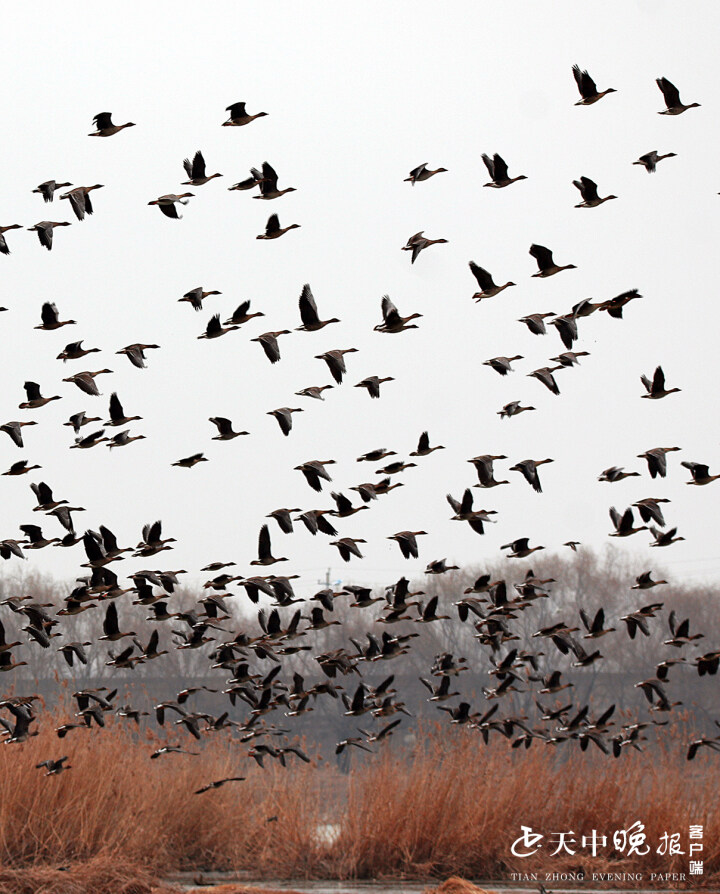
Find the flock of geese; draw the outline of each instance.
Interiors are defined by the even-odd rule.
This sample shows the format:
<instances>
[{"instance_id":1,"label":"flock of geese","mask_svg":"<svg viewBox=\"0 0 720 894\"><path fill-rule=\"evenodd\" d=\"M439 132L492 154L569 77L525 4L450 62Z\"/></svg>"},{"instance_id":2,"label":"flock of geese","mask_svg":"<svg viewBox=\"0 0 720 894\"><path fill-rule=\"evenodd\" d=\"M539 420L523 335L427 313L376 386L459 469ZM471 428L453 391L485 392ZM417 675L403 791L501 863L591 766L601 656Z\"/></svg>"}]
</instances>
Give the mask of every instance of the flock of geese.
<instances>
[{"instance_id":1,"label":"flock of geese","mask_svg":"<svg viewBox=\"0 0 720 894\"><path fill-rule=\"evenodd\" d=\"M700 653L701 633L691 633L689 619L680 620L656 601L633 607L609 626L603 607L585 606L578 615L536 629L531 639L546 650L522 648L515 621L539 600L552 599L552 579L538 579L529 567L518 584L483 574L446 606L432 592L432 578L458 569L439 558L427 563L425 590L416 589L405 576L379 590L357 585L321 589L308 601L296 597L292 574L279 574L271 567L286 561L270 540L292 534L299 523L313 536L326 537L345 563L361 560L363 539L351 536L342 523L405 483L397 478L444 447L423 431L406 461L394 451L379 447L357 457L369 479L350 488L356 497L331 489L325 508L283 507L272 511L258 533L257 555L243 574L234 561L210 561L201 570L207 579L192 610L174 610L172 599L184 570L135 570L122 582L116 570L123 558L153 558L174 548L160 521L145 524L136 546L119 546L113 530L104 525L78 533L75 522L83 508L55 496L46 481L33 482L34 509L61 526L48 538L40 524L20 524L22 536L0 540L2 559L26 558L26 552L53 546L78 549L85 555L81 573L61 609L26 595L4 599L0 619L0 673L26 665L25 649L58 649L71 669L88 663L88 652L105 651L107 667L126 670L160 659L171 650L204 649L209 685L191 686L153 707L156 722L186 735L148 755L199 754L184 745L229 728L257 764L311 760L292 740L292 719L312 711L319 699L355 723L367 714L362 727L336 744L338 754L351 747L372 752L395 731L408 713L391 673L374 683L367 672L374 663L400 659L412 649L420 625L447 622L469 626L490 667L488 685L478 686L478 659L438 653L421 682L449 723L473 728L485 742L500 735L515 748L529 748L535 743L595 748L614 757L641 747L651 729L666 724L673 709L671 670L677 663L696 668L699 677L718 673L720 649ZM654 676L636 683L646 699L647 717L630 722L616 719L614 704L599 709L573 701L562 668L586 668L604 659L595 641L605 636L647 637L664 622L673 657L660 660ZM532 334L542 336L553 326L566 350L528 374L555 395L561 395L557 374L577 366L588 351L573 350L587 318L600 311L620 320L627 305L642 295L635 287L602 302L581 301L564 314L537 313L521 318ZM141 417L127 414L115 390L109 399L108 420L84 410L69 417L77 449L125 447L142 438L127 427ZM611 507L609 536L623 538L648 530L652 547L663 548L683 539L664 521L662 497L643 497L622 510ZM119 702L118 689L99 688L76 691L77 712L56 730L59 738L104 726L109 713L138 724L145 712ZM480 536L497 512L476 507L473 492L510 484L495 473L507 456L486 454L469 458L478 480L458 498L447 494L452 520L466 523ZM9 694L0 699L0 731L5 745L26 743L42 722L37 695ZM350 638L337 648L320 652L312 634L342 624L332 616L338 603L366 612L365 639ZM47 180L34 189L47 204L66 199L78 222L95 212L90 194L104 187ZM229 189L252 192L257 200L273 201L295 190L280 187L277 171L266 161ZM333 382L298 389L296 397L324 401L324 392L343 383L352 346L318 353ZM213 315L198 339L217 339L265 316L244 300L227 320ZM420 313L403 316L389 296L382 297L376 332L394 336L419 326ZM98 641L70 641L63 629L63 618L91 610L104 620ZM308 283L299 293L299 331L315 332L341 322L335 317L323 318ZM296 465L313 494L325 494L335 460L322 458ZM497 284L489 271L470 260L476 303L495 298L516 283ZM485 186L501 190L527 178L522 174L511 177L503 157L482 155L490 180ZM522 459L507 467L537 492L542 492L540 467L554 461L550 457ZM575 267L556 263L552 249L534 243L529 250L538 267L535 277L548 278ZM221 175L209 174L201 151L184 161L185 185L198 189ZM681 390L667 387L661 365L642 378L643 398L660 401ZM90 398L99 396L97 377L113 373L106 368L76 372L62 379ZM175 222L195 192L159 195L148 203ZM616 90L599 91L588 72L572 67L582 106L591 106ZM19 409L36 411L61 397L28 380ZM599 194L597 184L585 175L574 182L582 199L576 208L595 208L617 197ZM389 536L404 559L417 559L423 530L401 530ZM667 106L659 114L677 116L699 104L683 105L677 88L664 77L656 81ZM508 694L531 690L537 710L534 718L500 709ZM257 625L239 630L230 605L242 592L257 609ZM253 336L271 364L280 362L284 328ZM669 446L643 452L651 479L667 477ZM54 229L71 226L71 221L42 220L29 228L48 251L54 248ZM213 440L228 441L245 436L228 417L209 417ZM242 102L229 105L223 127L245 127L268 113L249 114ZM545 547L520 536L501 547L511 559L525 559ZM52 331L75 323L46 301L37 329ZM135 124L114 124L110 113L99 113L91 137L110 138ZM694 486L707 486L717 479L706 463L682 461ZM448 240L428 237L420 230L403 247L413 264L424 249ZM116 351L141 370L155 344L135 343ZM284 436L291 435L294 415L306 411L307 405L270 409ZM66 364L100 351L79 341L69 342L56 358ZM217 717L201 709L202 693L220 691L227 696L228 708ZM24 448L24 427L41 423L26 418L0 426L18 448ZM392 377L369 376L354 384L376 400ZM483 362L500 376L512 375L519 355L494 357ZM277 239L300 225L283 226L273 212L258 239ZM650 172L676 153L652 150L633 162ZM37 765L50 777L71 768L70 756L50 757ZM421 164L405 180L415 187L447 170ZM206 297L220 293L197 287L179 299L201 313ZM485 698L481 707L462 697L461 680L472 677ZM642 473L614 466L601 472L599 481L614 483ZM688 760L701 748L720 751L720 736L704 736L689 744ZM131 628L140 611L156 626L146 643ZM514 400L497 411L502 420L536 409ZM312 681L290 667L286 657L305 652ZM631 589L643 592L667 583L640 573ZM2 474L18 477L40 468L22 458ZM198 451L171 464L188 470L208 459ZM198 794L245 779L240 775L210 782ZM20 225L0 226L0 253L11 253L5 234ZM577 540L563 545L577 551Z\"/></svg>"}]
</instances>

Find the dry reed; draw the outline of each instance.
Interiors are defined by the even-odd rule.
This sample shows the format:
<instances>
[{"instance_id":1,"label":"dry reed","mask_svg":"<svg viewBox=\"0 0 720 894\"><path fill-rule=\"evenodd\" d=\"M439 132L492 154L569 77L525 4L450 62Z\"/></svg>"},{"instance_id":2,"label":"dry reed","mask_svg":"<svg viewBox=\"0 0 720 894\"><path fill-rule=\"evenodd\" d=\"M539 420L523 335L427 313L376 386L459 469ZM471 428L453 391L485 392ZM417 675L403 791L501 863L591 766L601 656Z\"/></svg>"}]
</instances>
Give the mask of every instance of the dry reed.
<instances>
[{"instance_id":1,"label":"dry reed","mask_svg":"<svg viewBox=\"0 0 720 894\"><path fill-rule=\"evenodd\" d=\"M384 747L380 755L353 754L353 772L343 775L331 764L315 758L312 765L293 762L286 770L270 759L262 770L247 755L247 748L226 732L206 736L201 744L184 735L183 746L201 756L169 754L152 761L149 756L162 742L154 732L138 732L133 724L111 718L105 730L75 730L59 741L52 729L65 715L43 711L40 733L24 744L0 747L0 867L74 866L77 861L109 861L158 873L186 869L251 871L256 877L393 878L502 878L515 871L687 871L688 854L670 857L655 853L662 834L679 832L686 852L689 823L704 825L704 874L697 882L708 882L720 867L720 804L715 796L718 771L713 755L700 755L692 762L686 762L678 732L650 751L623 753L618 760L592 753L582 754L573 742L555 749L537 741L528 752L511 751L497 735L487 747L472 730L434 726L418 732L415 745ZM531 861L512 856L510 847L524 825L544 834L572 829L577 854L549 855L549 836ZM637 820L644 822L650 854L628 858L612 850L612 831L627 828ZM34 764L67 753L72 770L47 778ZM595 829L609 840L594 859L580 847L580 838ZM197 796L192 792L209 781L242 774L247 779Z\"/></svg>"}]
</instances>

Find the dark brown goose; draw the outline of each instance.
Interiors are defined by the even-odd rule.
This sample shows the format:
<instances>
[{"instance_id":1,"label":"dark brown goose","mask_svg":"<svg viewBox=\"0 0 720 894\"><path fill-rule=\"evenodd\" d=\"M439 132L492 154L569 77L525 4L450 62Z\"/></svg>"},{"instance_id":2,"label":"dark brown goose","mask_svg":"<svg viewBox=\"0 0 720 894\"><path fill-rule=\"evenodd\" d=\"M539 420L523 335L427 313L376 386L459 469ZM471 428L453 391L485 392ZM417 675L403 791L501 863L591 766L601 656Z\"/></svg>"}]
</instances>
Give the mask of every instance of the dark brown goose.
<instances>
[{"instance_id":1,"label":"dark brown goose","mask_svg":"<svg viewBox=\"0 0 720 894\"><path fill-rule=\"evenodd\" d=\"M89 193L94 190L100 188L104 188L102 184L98 184L88 187L77 187L60 196L60 199L68 199L73 210L78 220L83 221L86 214L93 215L93 209Z\"/></svg>"},{"instance_id":2,"label":"dark brown goose","mask_svg":"<svg viewBox=\"0 0 720 894\"><path fill-rule=\"evenodd\" d=\"M202 303L205 298L212 295L218 295L223 294L219 291L215 290L204 291L202 287L197 287L184 294L182 298L178 299L178 302L186 302L190 303L194 310L198 311L202 310Z\"/></svg>"},{"instance_id":3,"label":"dark brown goose","mask_svg":"<svg viewBox=\"0 0 720 894\"><path fill-rule=\"evenodd\" d=\"M544 246L536 244L532 244L528 252L534 257L537 262L539 270L533 277L545 278L567 269L576 269L575 264L570 264L562 266L556 264L553 259L553 255L552 251Z\"/></svg>"},{"instance_id":4,"label":"dark brown goose","mask_svg":"<svg viewBox=\"0 0 720 894\"><path fill-rule=\"evenodd\" d=\"M231 105L226 108L230 115L227 121L223 122L222 126L243 126L248 124L257 118L267 116L268 113L262 112L250 115L246 112L246 102L238 102Z\"/></svg>"},{"instance_id":5,"label":"dark brown goose","mask_svg":"<svg viewBox=\"0 0 720 894\"><path fill-rule=\"evenodd\" d=\"M331 318L327 320L320 320L316 303L309 284L305 284L298 301L302 324L297 331L317 331L332 323L338 323L341 321L336 318Z\"/></svg>"},{"instance_id":6,"label":"dark brown goose","mask_svg":"<svg viewBox=\"0 0 720 894\"><path fill-rule=\"evenodd\" d=\"M199 186L207 183L214 178L221 177L223 174L217 173L210 175L206 175L206 164L202 153L199 149L194 156L192 162L188 158L184 159L183 164L184 169L189 179L181 184L188 185Z\"/></svg>"},{"instance_id":7,"label":"dark brown goose","mask_svg":"<svg viewBox=\"0 0 720 894\"><path fill-rule=\"evenodd\" d=\"M617 92L614 88L608 88L602 92L598 92L594 81L587 71L582 71L576 63L572 70L579 91L582 99L574 104L577 105L588 105L593 104L610 93Z\"/></svg>"},{"instance_id":8,"label":"dark brown goose","mask_svg":"<svg viewBox=\"0 0 720 894\"><path fill-rule=\"evenodd\" d=\"M485 154L482 155L482 159L488 171L491 181L484 184L484 187L497 188L504 188L520 180L527 179L526 175L519 175L511 179L508 174L508 166L501 156L496 153L492 158Z\"/></svg>"},{"instance_id":9,"label":"dark brown goose","mask_svg":"<svg viewBox=\"0 0 720 894\"><path fill-rule=\"evenodd\" d=\"M448 171L443 167L436 169L429 169L425 162L412 170L404 182L410 182L413 186L417 182L421 182L429 179L438 173Z\"/></svg>"},{"instance_id":10,"label":"dark brown goose","mask_svg":"<svg viewBox=\"0 0 720 894\"><path fill-rule=\"evenodd\" d=\"M48 250L52 250L53 240L53 231L55 227L66 226L72 225L70 222L62 222L42 221L27 229L31 231L37 232L40 244Z\"/></svg>"},{"instance_id":11,"label":"dark brown goose","mask_svg":"<svg viewBox=\"0 0 720 894\"><path fill-rule=\"evenodd\" d=\"M108 112L104 112L96 115L93 119L93 123L97 128L95 132L89 134L89 136L100 137L108 137L116 134L123 129L136 125L130 122L120 125L114 125L112 122L112 113Z\"/></svg>"},{"instance_id":12,"label":"dark brown goose","mask_svg":"<svg viewBox=\"0 0 720 894\"><path fill-rule=\"evenodd\" d=\"M277 214L271 214L267 221L264 234L260 234L255 237L259 240L272 240L280 237L292 229L301 227L299 224L292 224L285 227L280 227L279 218Z\"/></svg>"},{"instance_id":13,"label":"dark brown goose","mask_svg":"<svg viewBox=\"0 0 720 894\"><path fill-rule=\"evenodd\" d=\"M640 156L638 160L631 163L634 165L640 165L644 167L649 174L655 172L657 163L662 160L671 157L676 157L676 153L671 152L661 155L660 156L656 150L652 150L644 155Z\"/></svg>"},{"instance_id":14,"label":"dark brown goose","mask_svg":"<svg viewBox=\"0 0 720 894\"><path fill-rule=\"evenodd\" d=\"M659 112L659 114L675 116L681 114L691 108L701 107L697 102L685 105L681 102L678 89L674 84L664 77L656 78L656 82L663 95L666 105L666 109Z\"/></svg>"},{"instance_id":15,"label":"dark brown goose","mask_svg":"<svg viewBox=\"0 0 720 894\"><path fill-rule=\"evenodd\" d=\"M581 176L579 181L574 179L573 184L580 192L583 201L579 204L575 205L576 208L593 208L598 206L609 200L618 198L614 195L609 195L605 197L599 197L596 183L587 177Z\"/></svg>"},{"instance_id":16,"label":"dark brown goose","mask_svg":"<svg viewBox=\"0 0 720 894\"><path fill-rule=\"evenodd\" d=\"M10 253L10 250L5 239L4 234L6 232L13 229L22 229L21 225L12 225L0 226L0 253L7 255Z\"/></svg>"},{"instance_id":17,"label":"dark brown goose","mask_svg":"<svg viewBox=\"0 0 720 894\"><path fill-rule=\"evenodd\" d=\"M384 322L374 327L374 331L389 333L397 333L412 328L418 328L416 324L409 322L415 319L422 317L422 314L414 313L406 317L401 317L396 306L387 294L382 298L381 305L383 320Z\"/></svg>"}]
</instances>

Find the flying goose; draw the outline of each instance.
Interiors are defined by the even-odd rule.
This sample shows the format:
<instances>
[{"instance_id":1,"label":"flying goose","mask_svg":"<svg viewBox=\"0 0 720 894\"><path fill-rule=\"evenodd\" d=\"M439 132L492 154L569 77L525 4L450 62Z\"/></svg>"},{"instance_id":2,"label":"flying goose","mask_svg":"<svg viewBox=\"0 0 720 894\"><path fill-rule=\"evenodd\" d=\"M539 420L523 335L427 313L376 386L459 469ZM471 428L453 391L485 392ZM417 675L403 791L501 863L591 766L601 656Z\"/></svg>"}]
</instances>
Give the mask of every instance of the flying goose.
<instances>
[{"instance_id":1,"label":"flying goose","mask_svg":"<svg viewBox=\"0 0 720 894\"><path fill-rule=\"evenodd\" d=\"M641 156L631 164L636 165L640 165L644 167L649 174L655 172L657 163L662 160L671 157L676 157L676 153L671 152L661 155L658 154L657 150L653 150Z\"/></svg>"},{"instance_id":2,"label":"flying goose","mask_svg":"<svg viewBox=\"0 0 720 894\"><path fill-rule=\"evenodd\" d=\"M374 331L389 333L397 333L412 328L418 328L416 324L410 322L411 320L422 317L422 314L414 313L406 317L401 317L396 306L387 294L382 298L381 305L383 320L384 322L374 327Z\"/></svg>"},{"instance_id":3,"label":"flying goose","mask_svg":"<svg viewBox=\"0 0 720 894\"><path fill-rule=\"evenodd\" d=\"M448 240L443 238L433 239L429 239L423 235L424 231L421 231L408 238L406 245L401 250L412 251L411 264L415 264L414 263L421 251L433 244L447 243Z\"/></svg>"},{"instance_id":4,"label":"flying goose","mask_svg":"<svg viewBox=\"0 0 720 894\"><path fill-rule=\"evenodd\" d=\"M495 296L505 289L517 285L513 282L509 281L500 286L496 285L491 274L486 270L478 265L474 261L470 261L469 264L470 269L478 284L480 290L471 297L478 302L485 298L489 298Z\"/></svg>"},{"instance_id":5,"label":"flying goose","mask_svg":"<svg viewBox=\"0 0 720 894\"><path fill-rule=\"evenodd\" d=\"M78 220L84 220L86 213L90 215L94 212L89 194L93 190L104 187L100 184L88 187L75 187L68 192L60 196L60 199L68 199L73 210Z\"/></svg>"},{"instance_id":6,"label":"flying goose","mask_svg":"<svg viewBox=\"0 0 720 894\"><path fill-rule=\"evenodd\" d=\"M511 362L524 359L521 355L516 355L511 357L500 356L483 361L483 365L488 365L495 371L502 376L504 376L513 371L511 366Z\"/></svg>"},{"instance_id":7,"label":"flying goose","mask_svg":"<svg viewBox=\"0 0 720 894\"><path fill-rule=\"evenodd\" d=\"M108 112L103 112L96 115L93 119L93 123L97 129L94 133L89 134L89 136L102 137L108 137L114 135L125 128L136 126L131 122L120 125L114 125L111 119L112 113Z\"/></svg>"},{"instance_id":8,"label":"flying goose","mask_svg":"<svg viewBox=\"0 0 720 894\"><path fill-rule=\"evenodd\" d=\"M251 340L260 344L271 363L277 363L281 358L280 352L277 340L281 335L290 334L290 330L279 330L281 331L267 332Z\"/></svg>"},{"instance_id":9,"label":"flying goose","mask_svg":"<svg viewBox=\"0 0 720 894\"><path fill-rule=\"evenodd\" d=\"M250 565L268 565L283 561L287 561L286 557L276 558L272 556L270 534L268 526L265 524L260 529L258 541L258 559L250 561Z\"/></svg>"},{"instance_id":10,"label":"flying goose","mask_svg":"<svg viewBox=\"0 0 720 894\"><path fill-rule=\"evenodd\" d=\"M574 105L589 105L596 102L608 94L614 92L618 92L613 88L608 88L602 92L598 92L594 81L587 71L582 71L576 63L572 70L579 91L582 98Z\"/></svg>"},{"instance_id":11,"label":"flying goose","mask_svg":"<svg viewBox=\"0 0 720 894\"><path fill-rule=\"evenodd\" d=\"M177 212L176 203L187 205L190 197L195 195L191 193L177 194L166 194L148 203L148 205L156 205L164 215L172 219L180 219L183 217Z\"/></svg>"},{"instance_id":12,"label":"flying goose","mask_svg":"<svg viewBox=\"0 0 720 894\"><path fill-rule=\"evenodd\" d=\"M560 266L554 263L552 250L537 244L532 244L528 252L534 257L537 262L539 270L533 277L545 278L567 269L576 269L575 265L571 264Z\"/></svg>"},{"instance_id":13,"label":"flying goose","mask_svg":"<svg viewBox=\"0 0 720 894\"><path fill-rule=\"evenodd\" d=\"M264 234L257 235L255 239L262 240L270 240L278 238L292 229L301 227L299 224L292 224L285 227L280 227L279 218L277 214L271 214L267 221Z\"/></svg>"},{"instance_id":14,"label":"flying goose","mask_svg":"<svg viewBox=\"0 0 720 894\"><path fill-rule=\"evenodd\" d=\"M14 225L0 226L0 253L7 255L10 253L10 250L5 239L4 234L6 232L13 229L21 229L22 225L15 224Z\"/></svg>"},{"instance_id":15,"label":"flying goose","mask_svg":"<svg viewBox=\"0 0 720 894\"><path fill-rule=\"evenodd\" d=\"M580 192L583 201L574 207L579 208L594 208L611 199L617 199L616 195L609 195L605 197L599 197L596 183L588 177L581 176L579 181L573 179L573 184Z\"/></svg>"},{"instance_id":16,"label":"flying goose","mask_svg":"<svg viewBox=\"0 0 720 894\"><path fill-rule=\"evenodd\" d=\"M292 428L292 413L299 412L303 412L302 408L296 408L282 407L269 412L268 410L267 415L272 415L278 423L282 431L283 435L288 436Z\"/></svg>"},{"instance_id":17,"label":"flying goose","mask_svg":"<svg viewBox=\"0 0 720 894\"><path fill-rule=\"evenodd\" d=\"M253 196L254 199L267 200L272 200L292 191L297 191L292 186L279 191L277 186L278 176L273 167L267 162L263 162L262 167L262 179L259 183L260 195Z\"/></svg>"},{"instance_id":18,"label":"flying goose","mask_svg":"<svg viewBox=\"0 0 720 894\"><path fill-rule=\"evenodd\" d=\"M302 290L298 301L302 324L297 331L317 331L332 323L339 323L340 319L332 318L322 321L319 317L316 303L309 284L305 284Z\"/></svg>"},{"instance_id":19,"label":"flying goose","mask_svg":"<svg viewBox=\"0 0 720 894\"><path fill-rule=\"evenodd\" d=\"M344 359L344 355L348 353L357 352L357 348L351 348L347 349L340 349L328 351L320 355L316 355L314 359L319 359L325 361L336 383L341 384L343 379L343 375L347 372Z\"/></svg>"},{"instance_id":20,"label":"flying goose","mask_svg":"<svg viewBox=\"0 0 720 894\"><path fill-rule=\"evenodd\" d=\"M197 287L184 294L182 298L178 299L178 302L186 302L190 303L194 310L198 311L202 310L202 303L205 298L211 295L218 295L223 294L219 291L215 290L204 291L202 287Z\"/></svg>"},{"instance_id":21,"label":"flying goose","mask_svg":"<svg viewBox=\"0 0 720 894\"><path fill-rule=\"evenodd\" d=\"M202 153L199 149L195 154L192 163L187 157L183 162L183 166L189 179L181 184L197 186L204 185L212 179L223 176L218 173L210 175L206 175L206 164Z\"/></svg>"},{"instance_id":22,"label":"flying goose","mask_svg":"<svg viewBox=\"0 0 720 894\"><path fill-rule=\"evenodd\" d=\"M490 182L483 184L484 187L497 188L502 188L508 186L517 181L528 178L524 175L520 175L511 179L508 175L508 166L501 156L496 153L491 159L487 154L482 154L482 159L487 169L491 179Z\"/></svg>"},{"instance_id":23,"label":"flying goose","mask_svg":"<svg viewBox=\"0 0 720 894\"><path fill-rule=\"evenodd\" d=\"M678 88L672 83L664 77L656 78L656 82L663 95L666 105L666 109L659 112L659 114L668 115L678 115L691 108L699 107L701 104L695 103L685 105L681 102Z\"/></svg>"},{"instance_id":24,"label":"flying goose","mask_svg":"<svg viewBox=\"0 0 720 894\"><path fill-rule=\"evenodd\" d=\"M37 232L39 240L41 245L52 251L53 239L53 231L55 227L72 225L70 222L63 222L41 221L31 227L26 228L30 231Z\"/></svg>"},{"instance_id":25,"label":"flying goose","mask_svg":"<svg viewBox=\"0 0 720 894\"><path fill-rule=\"evenodd\" d=\"M642 374L641 381L645 388L647 393L640 397L647 399L660 399L673 393L681 391L679 388L665 389L665 377L661 366L657 366L654 373L652 381Z\"/></svg>"},{"instance_id":26,"label":"flying goose","mask_svg":"<svg viewBox=\"0 0 720 894\"><path fill-rule=\"evenodd\" d=\"M54 201L54 194L58 189L72 186L72 184L68 182L64 183L59 183L54 180L50 180L42 183L35 189L32 190L33 193L41 194L46 203Z\"/></svg>"},{"instance_id":27,"label":"flying goose","mask_svg":"<svg viewBox=\"0 0 720 894\"><path fill-rule=\"evenodd\" d=\"M720 478L720 474L714 475L709 475L709 465L686 461L681 461L681 465L689 470L693 479L686 484L693 485L706 485Z\"/></svg>"},{"instance_id":28,"label":"flying goose","mask_svg":"<svg viewBox=\"0 0 720 894\"><path fill-rule=\"evenodd\" d=\"M238 102L232 104L225 109L231 114L227 121L223 122L222 126L243 126L248 124L257 118L267 116L268 113L262 112L252 115L246 114L246 102Z\"/></svg>"},{"instance_id":29,"label":"flying goose","mask_svg":"<svg viewBox=\"0 0 720 894\"><path fill-rule=\"evenodd\" d=\"M447 169L440 167L437 169L429 169L426 163L424 163L410 171L409 177L405 178L404 182L410 182L414 186L415 183L427 180L436 174L442 172L447 172Z\"/></svg>"}]
</instances>

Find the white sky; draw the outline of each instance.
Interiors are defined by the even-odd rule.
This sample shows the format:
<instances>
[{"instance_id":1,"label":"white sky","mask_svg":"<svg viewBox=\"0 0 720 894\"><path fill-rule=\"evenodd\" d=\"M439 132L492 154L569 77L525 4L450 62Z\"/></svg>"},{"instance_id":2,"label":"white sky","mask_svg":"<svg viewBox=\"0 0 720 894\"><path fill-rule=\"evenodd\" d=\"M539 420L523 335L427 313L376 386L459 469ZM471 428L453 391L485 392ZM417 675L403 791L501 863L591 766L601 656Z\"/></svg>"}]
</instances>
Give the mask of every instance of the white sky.
<instances>
[{"instance_id":1,"label":"white sky","mask_svg":"<svg viewBox=\"0 0 720 894\"><path fill-rule=\"evenodd\" d=\"M270 521L274 553L292 559L272 570L303 575L300 591L312 590L330 567L332 579L386 583L421 572L434 557L472 565L497 558L499 545L523 536L554 550L569 538L602 548L611 529L608 511L647 496L669 497L665 518L688 539L657 555L644 531L625 545L682 577L703 578L719 571L714 488L688 488L680 459L704 462L720 472L720 422L714 409L718 181L706 173L718 140L716 58L718 4L519 2L400 3L267 2L261 9L237 2L100 4L39 2L5 10L2 224L72 219L47 253L32 232L9 231L10 257L1 257L5 370L0 421L34 418L22 452L2 436L0 467L26 457L43 471L3 480L2 537L19 537L18 524L42 522L45 536L62 536L58 523L34 513L29 481L45 480L61 498L88 510L75 516L77 529L109 525L123 546L136 544L143 524L161 517L164 536L177 537L174 553L114 565L120 575L146 567L198 569L210 560L234 560L248 574L263 516L277 507L331 508L329 489L315 495L293 466L310 459L335 459L333 487L339 490L380 477L354 457L382 445L406 458L423 429L445 447L399 477L405 485L338 526L341 535L365 538L364 561L344 566L326 537L311 538L302 525L287 537ZM564 349L554 329L540 339L516 320L533 311L563 313L582 298L606 299L636 286L644 297L628 306L621 322L601 313L579 321L583 366L558 373L559 398L525 375ZM144 440L120 449L69 450L73 433L60 424L80 409L107 419L107 397L116 390ZM512 485L475 493L475 506L498 510L498 523L482 538L450 518L445 492L458 496L477 479L466 459L485 452L508 455L495 471ZM146 203L164 193L184 191L182 160L199 149L221 177L197 189L180 222L168 219ZM310 283L322 315L343 321L317 333L294 332L280 340L282 361L271 367L253 336L300 325L297 300L304 282ZM93 194L94 216L78 223L65 201L46 206L31 189L50 178L79 185L105 184ZM227 189L265 159L296 192L270 203ZM332 381L317 353L349 346L348 376L322 403L293 395L303 387ZM247 298L267 315L216 341L197 341L212 313L226 318ZM28 552L34 567L71 579L85 558L82 547ZM386 292L404 314L423 313L419 329L392 336L373 333ZM469 259L518 286L476 306ZM487 190L481 154L499 152L523 181L504 190ZM578 107L573 62L618 92L587 108ZM678 85L683 101L703 104L676 118L656 114L665 106L654 79L662 74ZM545 280L533 279L532 241L551 247L557 262L579 268ZM677 446L666 481L651 481L638 454L655 446ZM658 362L679 393L659 402L641 400L640 374L651 375ZM620 200L586 211L571 181L587 175ZM405 562L388 535L403 529L426 529L418 562ZM109 139L89 139L93 116L103 110L137 125ZM244 128L221 128L226 106L238 100L269 115ZM18 410L26 378L64 399L37 411ZM62 377L106 366L115 374L98 378L103 397L87 397ZM556 461L540 469L545 493L536 495L510 464L547 457ZM79 324L52 332L34 331L46 299ZM400 247L417 230L449 240L422 253L413 267ZM271 212L302 228L272 242L255 241ZM113 352L135 341L158 343L143 371ZM212 415L228 416L252 437L215 443ZM222 291L197 314L176 299L197 285ZM651 176L630 163L650 149L678 153ZM80 339L104 352L64 364L54 359L68 342ZM267 411L281 406L304 407L287 439ZM353 384L371 374L395 377L376 402ZM402 180L421 161L449 171L413 188ZM616 485L597 483L599 472L614 464L644 473ZM525 357L504 380L481 361L515 353ZM496 411L515 398L538 411L502 421ZM200 450L211 460L190 470L173 468L170 463Z\"/></svg>"}]
</instances>

